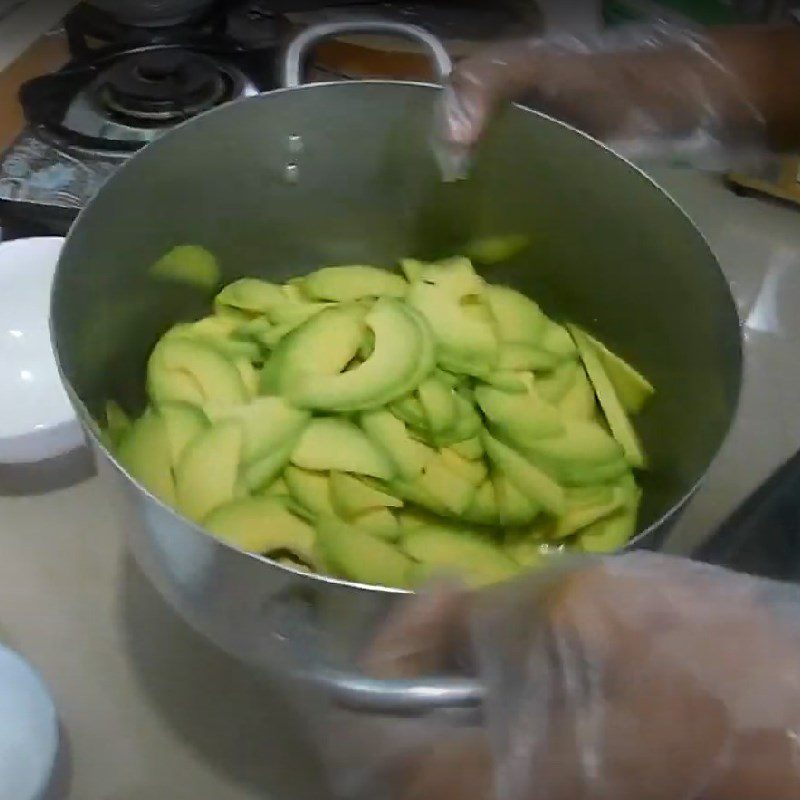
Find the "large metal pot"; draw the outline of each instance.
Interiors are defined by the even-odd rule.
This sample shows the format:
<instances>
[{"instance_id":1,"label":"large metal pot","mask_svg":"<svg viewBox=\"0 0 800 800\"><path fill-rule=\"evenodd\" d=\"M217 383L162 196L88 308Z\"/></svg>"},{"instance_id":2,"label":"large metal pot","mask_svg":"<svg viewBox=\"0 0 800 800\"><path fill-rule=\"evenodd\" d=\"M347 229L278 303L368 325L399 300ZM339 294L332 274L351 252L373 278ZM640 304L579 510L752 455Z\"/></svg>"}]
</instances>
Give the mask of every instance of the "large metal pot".
<instances>
[{"instance_id":1,"label":"large metal pot","mask_svg":"<svg viewBox=\"0 0 800 800\"><path fill-rule=\"evenodd\" d=\"M151 346L169 324L201 314L205 308L192 291L151 280L147 268L159 255L178 243L201 243L219 256L226 282L247 274L281 280L323 264L354 262L390 265L403 255L432 256L453 253L475 236L524 232L534 243L530 252L491 274L537 297L549 312L582 322L642 367L658 388L658 395L638 424L652 458L637 545L657 547L671 518L696 487L727 432L735 410L741 373L739 323L728 287L704 239L676 204L641 172L586 136L545 116L514 107L497 122L468 181L443 185L428 143L437 90L435 86L386 81L297 86L303 53L310 42L343 26L331 25L304 34L290 49L286 72L289 88L239 102L197 118L147 147L115 175L76 222L61 256L53 294L52 325L54 344L68 391L99 453L113 463L134 555L160 591L193 626L238 657L263 665L279 662L287 646L314 679L324 681L346 702L377 708L420 708L476 702L481 688L466 680L435 679L421 684L372 682L352 669L353 658L399 593L296 572L228 547L153 498L128 476L95 438L92 417L110 397L134 409L142 405L144 364ZM432 49L441 74L448 68L442 48L418 31L391 24L388 30L422 38Z\"/></svg>"}]
</instances>

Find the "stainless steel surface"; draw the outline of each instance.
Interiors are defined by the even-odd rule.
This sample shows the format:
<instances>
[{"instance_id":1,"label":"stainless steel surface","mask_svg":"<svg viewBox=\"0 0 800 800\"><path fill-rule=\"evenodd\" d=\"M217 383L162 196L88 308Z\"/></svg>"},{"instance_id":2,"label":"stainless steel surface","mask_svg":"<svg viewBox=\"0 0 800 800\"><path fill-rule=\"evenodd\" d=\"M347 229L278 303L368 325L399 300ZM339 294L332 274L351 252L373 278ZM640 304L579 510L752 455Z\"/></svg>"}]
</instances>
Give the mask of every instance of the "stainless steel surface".
<instances>
[{"instance_id":1,"label":"stainless steel surface","mask_svg":"<svg viewBox=\"0 0 800 800\"><path fill-rule=\"evenodd\" d=\"M678 207L643 174L580 134L541 115L514 108L504 115L487 141L471 180L444 186L427 145L436 87L388 82L318 84L270 93L206 114L149 146L114 176L80 218L65 246L55 284L52 314L54 341L62 369L84 425L107 397L116 397L132 410L141 406L144 363L149 349L169 323L199 314L207 303L190 291L150 281L145 267L176 242L196 242L219 254L226 282L246 274L281 279L324 263L394 263L403 255L430 257L453 252L476 236L526 232L534 242L530 252L491 274L538 297L548 312L583 322L643 369L659 388L658 396L639 424L653 463L646 483L640 544L655 544L664 536L666 519L694 489L726 434L737 403L741 368L738 320L728 287L708 246ZM145 493L120 470L116 472L131 549L155 585L189 623L238 657L255 664L303 664L313 678L334 679L334 687L366 707L396 708L397 694L351 692L364 685L352 664L398 593L304 575L223 545ZM420 706L476 699L477 687L437 682L419 690Z\"/></svg>"},{"instance_id":2,"label":"stainless steel surface","mask_svg":"<svg viewBox=\"0 0 800 800\"><path fill-rule=\"evenodd\" d=\"M389 34L417 41L429 51L435 70L436 81L441 84L452 69L451 59L442 43L422 27L395 22L372 20L348 21L324 23L310 26L291 41L287 49L282 66L282 85L291 88L300 86L303 82L303 69L306 57L315 44L327 38L347 34Z\"/></svg>"}]
</instances>

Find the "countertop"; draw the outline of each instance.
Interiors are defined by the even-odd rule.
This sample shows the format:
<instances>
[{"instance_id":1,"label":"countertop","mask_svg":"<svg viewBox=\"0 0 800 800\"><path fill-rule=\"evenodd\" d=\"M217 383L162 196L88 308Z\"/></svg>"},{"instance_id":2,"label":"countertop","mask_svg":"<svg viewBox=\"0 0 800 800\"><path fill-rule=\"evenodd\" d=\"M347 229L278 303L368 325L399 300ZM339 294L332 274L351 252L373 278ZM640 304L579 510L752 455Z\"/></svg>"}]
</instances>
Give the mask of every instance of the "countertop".
<instances>
[{"instance_id":1,"label":"countertop","mask_svg":"<svg viewBox=\"0 0 800 800\"><path fill-rule=\"evenodd\" d=\"M63 725L65 745L59 782L52 795L79 800L242 800L269 797L291 800L320 797L313 760L302 746L303 729L273 681L256 676L200 640L165 606L128 557L101 475L68 489L26 497L0 497L0 627L7 641L36 664L53 690ZM718 256L734 290L745 327L746 373L738 420L706 482L676 526L669 549L686 553L770 472L800 447L800 314L800 211L734 196L714 176L665 170L655 176L692 214Z\"/></svg>"}]
</instances>

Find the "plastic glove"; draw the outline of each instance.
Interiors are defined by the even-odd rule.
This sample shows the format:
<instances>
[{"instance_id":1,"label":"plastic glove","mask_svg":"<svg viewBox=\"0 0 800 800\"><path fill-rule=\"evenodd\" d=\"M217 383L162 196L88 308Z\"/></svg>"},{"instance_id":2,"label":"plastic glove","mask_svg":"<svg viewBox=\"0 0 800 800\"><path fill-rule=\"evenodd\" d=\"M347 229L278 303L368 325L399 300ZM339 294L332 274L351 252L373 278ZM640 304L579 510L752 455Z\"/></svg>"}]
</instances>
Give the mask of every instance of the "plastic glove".
<instances>
[{"instance_id":1,"label":"plastic glove","mask_svg":"<svg viewBox=\"0 0 800 800\"><path fill-rule=\"evenodd\" d=\"M440 157L447 178L457 177L465 171L470 155L500 104L515 99L563 120L604 141L625 156L635 159L670 158L716 167L752 159L753 153L800 142L800 110L790 88L800 76L800 31L793 28L731 28L705 34L658 23L650 27L630 26L578 37L564 35L499 43L460 62L453 72L441 106Z\"/></svg>"},{"instance_id":2,"label":"plastic glove","mask_svg":"<svg viewBox=\"0 0 800 800\"><path fill-rule=\"evenodd\" d=\"M643 800L751 800L800 798L800 590L680 559L646 554L634 554L595 562L565 562L557 569L474 595L440 592L414 599L381 634L367 657L371 670L386 677L408 677L445 668L466 653L486 688L485 723L477 726L448 724L448 720L354 719L338 733L338 777L360 778L348 784L346 796L416 800Z\"/></svg>"}]
</instances>

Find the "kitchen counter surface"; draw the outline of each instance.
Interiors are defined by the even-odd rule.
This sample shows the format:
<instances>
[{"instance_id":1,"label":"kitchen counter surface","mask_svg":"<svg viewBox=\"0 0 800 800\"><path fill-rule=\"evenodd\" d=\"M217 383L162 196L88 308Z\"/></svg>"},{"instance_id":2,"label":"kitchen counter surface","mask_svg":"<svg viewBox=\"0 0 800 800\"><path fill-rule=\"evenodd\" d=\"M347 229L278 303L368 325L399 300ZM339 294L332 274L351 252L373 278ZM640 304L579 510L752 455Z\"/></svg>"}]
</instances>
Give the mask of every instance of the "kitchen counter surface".
<instances>
[{"instance_id":1,"label":"kitchen counter surface","mask_svg":"<svg viewBox=\"0 0 800 800\"><path fill-rule=\"evenodd\" d=\"M260 679L204 643L165 607L125 554L120 530L100 477L68 489L36 496L0 497L0 627L7 642L21 651L39 668L55 694L65 733L61 773L51 796L88 800L241 800L269 797L291 800L318 797L314 766L298 745L299 724L270 680ZM656 175L695 218L722 262L745 321L746 375L738 422L705 484L675 528L669 548L685 553L777 466L800 446L800 314L800 212L731 194L710 176L669 171Z\"/></svg>"}]
</instances>

